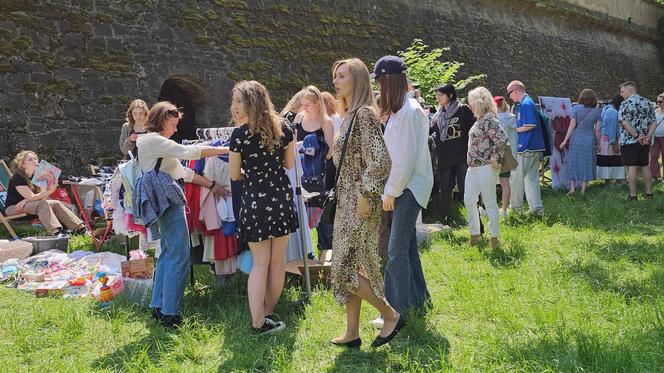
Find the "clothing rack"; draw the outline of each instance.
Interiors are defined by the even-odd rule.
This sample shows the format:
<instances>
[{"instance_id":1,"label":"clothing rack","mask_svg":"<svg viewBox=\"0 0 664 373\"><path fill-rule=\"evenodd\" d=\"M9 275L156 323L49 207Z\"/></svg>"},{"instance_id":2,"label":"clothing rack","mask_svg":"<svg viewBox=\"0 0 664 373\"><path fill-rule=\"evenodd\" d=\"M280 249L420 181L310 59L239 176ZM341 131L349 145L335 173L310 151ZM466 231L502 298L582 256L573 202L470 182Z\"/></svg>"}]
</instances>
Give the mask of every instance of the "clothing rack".
<instances>
[{"instance_id":1,"label":"clothing rack","mask_svg":"<svg viewBox=\"0 0 664 373\"><path fill-rule=\"evenodd\" d=\"M183 140L182 142L184 145L195 144L202 142L200 141L217 140L225 141L230 139L232 133L235 127L219 127L217 128L200 128L196 129L196 133L197 139L193 140Z\"/></svg>"},{"instance_id":2,"label":"clothing rack","mask_svg":"<svg viewBox=\"0 0 664 373\"><path fill-rule=\"evenodd\" d=\"M229 140L235 127L219 127L217 128L200 128L196 129L197 140L182 140L183 145L197 144L203 141L216 140L226 141ZM304 289L307 300L311 299L310 273L308 263L308 255L305 243L305 237L303 228L307 222L303 220L304 214L298 213L301 248L304 267ZM297 147L294 150L296 161L296 184L295 188L296 192L296 201L299 211L305 208L305 205L302 191L301 180L301 174L298 169L297 162L299 158ZM193 267L192 269L192 284L193 282Z\"/></svg>"}]
</instances>

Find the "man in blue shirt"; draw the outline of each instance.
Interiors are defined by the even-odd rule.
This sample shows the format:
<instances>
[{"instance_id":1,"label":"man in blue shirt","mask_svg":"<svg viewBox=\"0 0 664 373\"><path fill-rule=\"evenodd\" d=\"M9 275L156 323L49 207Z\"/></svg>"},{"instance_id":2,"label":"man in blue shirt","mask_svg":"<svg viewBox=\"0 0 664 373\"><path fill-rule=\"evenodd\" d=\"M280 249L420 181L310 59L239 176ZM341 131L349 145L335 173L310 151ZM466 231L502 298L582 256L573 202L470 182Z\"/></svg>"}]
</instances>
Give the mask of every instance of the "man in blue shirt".
<instances>
[{"instance_id":1,"label":"man in blue shirt","mask_svg":"<svg viewBox=\"0 0 664 373\"><path fill-rule=\"evenodd\" d=\"M540 163L545 149L542 129L537 108L534 102L525 91L524 83L515 80L508 85L507 89L509 98L519 105L516 128L518 135L517 160L519 164L516 170L512 173L511 182L512 191L510 199L512 209L517 210L523 207L524 191L530 211L539 215L543 214L543 208L539 180L539 173Z\"/></svg>"}]
</instances>

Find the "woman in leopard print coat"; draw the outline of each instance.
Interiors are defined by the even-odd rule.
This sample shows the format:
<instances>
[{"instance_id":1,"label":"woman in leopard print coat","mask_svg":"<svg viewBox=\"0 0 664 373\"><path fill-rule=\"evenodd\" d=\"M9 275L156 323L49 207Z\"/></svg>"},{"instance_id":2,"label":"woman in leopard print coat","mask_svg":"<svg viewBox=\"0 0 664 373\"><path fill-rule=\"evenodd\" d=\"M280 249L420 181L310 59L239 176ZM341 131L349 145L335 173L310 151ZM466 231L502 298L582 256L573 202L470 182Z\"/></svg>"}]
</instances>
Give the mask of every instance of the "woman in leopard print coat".
<instances>
[{"instance_id":1,"label":"woman in leopard print coat","mask_svg":"<svg viewBox=\"0 0 664 373\"><path fill-rule=\"evenodd\" d=\"M370 84L368 69L360 59L350 59L336 62L333 68L334 84L340 99L341 113L345 112L344 120L335 141L333 160L338 168L345 137L349 136L347 148L336 187L338 199L333 238L332 283L335 299L346 307L347 317L347 327L344 335L332 340L333 344L349 347L359 347L359 317L362 300L367 301L381 312L385 321L383 329L372 345L376 346L386 343L398 332L404 321L385 299L378 246L381 206L381 194L391 169L391 160L383 139Z\"/></svg>"}]
</instances>

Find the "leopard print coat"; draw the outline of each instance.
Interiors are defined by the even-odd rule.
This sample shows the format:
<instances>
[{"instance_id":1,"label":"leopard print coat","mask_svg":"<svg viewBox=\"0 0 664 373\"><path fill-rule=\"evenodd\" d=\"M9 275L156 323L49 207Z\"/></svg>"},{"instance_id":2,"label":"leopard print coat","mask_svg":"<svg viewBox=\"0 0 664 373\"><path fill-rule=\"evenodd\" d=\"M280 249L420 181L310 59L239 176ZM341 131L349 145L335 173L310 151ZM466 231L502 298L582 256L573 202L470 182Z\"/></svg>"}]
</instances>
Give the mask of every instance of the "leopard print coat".
<instances>
[{"instance_id":1,"label":"leopard print coat","mask_svg":"<svg viewBox=\"0 0 664 373\"><path fill-rule=\"evenodd\" d=\"M382 206L380 198L391 169L391 160L382 136L380 122L374 111L368 107L358 108L336 189L338 201L333 234L333 254L331 276L335 299L343 305L347 302L350 296L356 292L359 286L359 273L368 279L375 295L380 299L385 299L383 280L380 268L381 263L378 248L379 231ZM347 113L335 140L333 158L334 164L338 167L344 140L354 113ZM358 197L363 194L370 197L373 212L368 219L364 220L356 213Z\"/></svg>"}]
</instances>

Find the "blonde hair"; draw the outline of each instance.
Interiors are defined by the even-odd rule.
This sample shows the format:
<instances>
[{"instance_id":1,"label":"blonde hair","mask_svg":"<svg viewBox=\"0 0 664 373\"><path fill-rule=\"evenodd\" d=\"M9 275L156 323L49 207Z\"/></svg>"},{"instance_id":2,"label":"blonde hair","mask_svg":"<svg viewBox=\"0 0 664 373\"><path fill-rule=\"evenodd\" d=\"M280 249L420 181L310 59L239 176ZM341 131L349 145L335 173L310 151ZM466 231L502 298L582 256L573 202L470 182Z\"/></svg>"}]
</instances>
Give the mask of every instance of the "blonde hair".
<instances>
[{"instance_id":1,"label":"blonde hair","mask_svg":"<svg viewBox=\"0 0 664 373\"><path fill-rule=\"evenodd\" d=\"M305 99L305 98L319 103L321 117L323 122L327 122L331 120L329 117L326 106L326 102L323 100L322 95L320 91L317 87L311 85L306 87L301 91L302 93L300 100Z\"/></svg>"},{"instance_id":2,"label":"blonde hair","mask_svg":"<svg viewBox=\"0 0 664 373\"><path fill-rule=\"evenodd\" d=\"M345 116L347 112L352 112L362 107L369 107L377 114L377 106L373 95L368 68L359 58L352 58L338 61L335 62L332 68L333 79L335 79L339 68L344 65L347 65L353 82L353 89L352 102L347 102L347 98L341 97L339 101L338 112L340 116Z\"/></svg>"},{"instance_id":3,"label":"blonde hair","mask_svg":"<svg viewBox=\"0 0 664 373\"><path fill-rule=\"evenodd\" d=\"M500 107L497 107L498 111L501 112L509 112L510 108L509 105L505 99L504 98L501 100L501 104Z\"/></svg>"},{"instance_id":4,"label":"blonde hair","mask_svg":"<svg viewBox=\"0 0 664 373\"><path fill-rule=\"evenodd\" d=\"M288 112L299 113L300 110L302 106L301 102L301 98L305 91L301 90L300 90L293 96L283 109L280 114L283 115L287 114Z\"/></svg>"},{"instance_id":5,"label":"blonde hair","mask_svg":"<svg viewBox=\"0 0 664 373\"><path fill-rule=\"evenodd\" d=\"M497 107L495 102L491 93L487 88L483 87L479 87L470 91L468 95L468 102L476 117L479 119L483 117L488 113L497 114Z\"/></svg>"},{"instance_id":6,"label":"blonde hair","mask_svg":"<svg viewBox=\"0 0 664 373\"><path fill-rule=\"evenodd\" d=\"M330 93L326 91L321 93L321 96L325 104L326 111L328 116L331 116L337 113L337 101L335 97Z\"/></svg>"},{"instance_id":7,"label":"blonde hair","mask_svg":"<svg viewBox=\"0 0 664 373\"><path fill-rule=\"evenodd\" d=\"M145 114L146 120L149 113L149 108L145 101L144 101L140 99L134 99L130 104L126 113L126 120L128 124L129 122L130 129L133 129L134 123L135 125L135 121L132 114L133 109L139 107L137 108L142 108Z\"/></svg>"},{"instance_id":8,"label":"blonde hair","mask_svg":"<svg viewBox=\"0 0 664 373\"><path fill-rule=\"evenodd\" d=\"M247 114L249 129L251 134L258 134L261 138L263 145L267 147L270 152L276 152L281 146L281 139L282 135L281 118L276 112L267 90L260 82L253 81L241 81L234 86L233 91L238 92L241 96L244 107Z\"/></svg>"},{"instance_id":9,"label":"blonde hair","mask_svg":"<svg viewBox=\"0 0 664 373\"><path fill-rule=\"evenodd\" d=\"M33 155L39 163L39 158L35 152L30 150L25 150L18 153L10 163L10 167L13 173L17 173L26 179L29 187L34 193L35 189L31 181L31 176L27 175L24 169L23 165L26 159L29 155Z\"/></svg>"}]
</instances>

